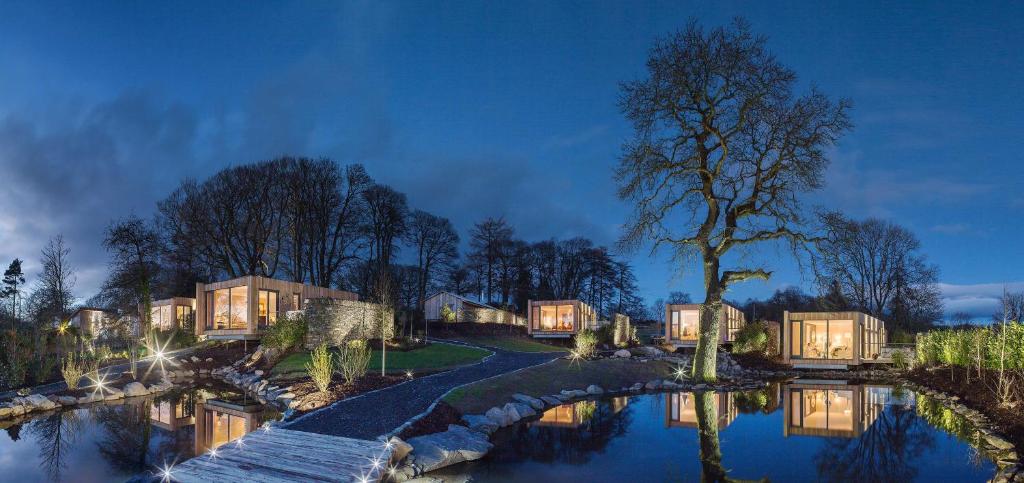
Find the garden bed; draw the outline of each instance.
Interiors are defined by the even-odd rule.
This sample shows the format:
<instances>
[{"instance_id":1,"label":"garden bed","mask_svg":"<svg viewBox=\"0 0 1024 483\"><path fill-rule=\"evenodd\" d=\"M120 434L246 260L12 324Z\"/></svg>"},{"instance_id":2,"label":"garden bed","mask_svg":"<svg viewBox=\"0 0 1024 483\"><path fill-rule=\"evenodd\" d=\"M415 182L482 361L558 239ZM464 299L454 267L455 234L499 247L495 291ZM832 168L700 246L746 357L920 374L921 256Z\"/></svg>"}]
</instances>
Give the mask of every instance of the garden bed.
<instances>
[{"instance_id":1,"label":"garden bed","mask_svg":"<svg viewBox=\"0 0 1024 483\"><path fill-rule=\"evenodd\" d=\"M772 359L763 354L750 352L752 353L731 353L731 357L745 369L752 369L774 371L787 371L792 370L792 367Z\"/></svg>"},{"instance_id":2,"label":"garden bed","mask_svg":"<svg viewBox=\"0 0 1024 483\"><path fill-rule=\"evenodd\" d=\"M312 411L331 404L334 402L368 392L384 388L410 380L410 378L397 375L390 375L382 376L378 373L369 373L350 384L345 383L341 377L335 375L326 392L320 392L316 385L307 377L288 380L279 380L274 383L290 386L290 390L295 396L294 400L298 402L295 408L296 416Z\"/></svg>"},{"instance_id":3,"label":"garden bed","mask_svg":"<svg viewBox=\"0 0 1024 483\"><path fill-rule=\"evenodd\" d=\"M175 358L181 369L196 371L203 369L210 370L219 367L232 364L246 355L243 343L235 341L233 342L222 342L196 348L191 354Z\"/></svg>"},{"instance_id":4,"label":"garden bed","mask_svg":"<svg viewBox=\"0 0 1024 483\"><path fill-rule=\"evenodd\" d=\"M947 367L938 368L919 368L907 373L905 377L911 381L958 398L963 404L982 413L1018 448L1024 448L1024 406L1004 407L999 404L992 389L984 382L973 377L970 385L965 381L963 369L953 370ZM983 379L995 383L996 371L984 370ZM1016 386L1019 391L1022 381L1018 380Z\"/></svg>"}]
</instances>

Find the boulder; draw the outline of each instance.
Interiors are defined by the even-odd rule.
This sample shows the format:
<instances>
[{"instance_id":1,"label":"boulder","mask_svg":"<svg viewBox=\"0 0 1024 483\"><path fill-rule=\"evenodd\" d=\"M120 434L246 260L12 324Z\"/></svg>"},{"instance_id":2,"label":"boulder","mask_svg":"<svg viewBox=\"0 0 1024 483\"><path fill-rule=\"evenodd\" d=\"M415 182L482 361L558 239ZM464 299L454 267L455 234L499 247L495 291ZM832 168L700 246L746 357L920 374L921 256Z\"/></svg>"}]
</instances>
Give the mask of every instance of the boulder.
<instances>
[{"instance_id":1,"label":"boulder","mask_svg":"<svg viewBox=\"0 0 1024 483\"><path fill-rule=\"evenodd\" d=\"M480 459L492 449L493 445L480 433L459 425L448 425L448 431L411 438L408 443L413 449L410 457L413 465L418 469L420 474L462 462Z\"/></svg>"},{"instance_id":2,"label":"boulder","mask_svg":"<svg viewBox=\"0 0 1024 483\"><path fill-rule=\"evenodd\" d=\"M413 450L412 446L396 436L392 436L388 441L391 446L391 455L390 462L392 465L396 464L406 458L407 455Z\"/></svg>"},{"instance_id":3,"label":"boulder","mask_svg":"<svg viewBox=\"0 0 1024 483\"><path fill-rule=\"evenodd\" d=\"M988 444L1000 450L1004 450L1013 449L1014 445L1003 438L997 435L986 435L985 440Z\"/></svg>"},{"instance_id":4,"label":"boulder","mask_svg":"<svg viewBox=\"0 0 1024 483\"><path fill-rule=\"evenodd\" d=\"M0 405L0 419L6 418L11 416L14 411L12 407L5 404L6 405Z\"/></svg>"},{"instance_id":5,"label":"boulder","mask_svg":"<svg viewBox=\"0 0 1024 483\"><path fill-rule=\"evenodd\" d=\"M58 399L59 403L64 406L69 406L76 405L78 401L75 397L71 396L59 396Z\"/></svg>"},{"instance_id":6,"label":"boulder","mask_svg":"<svg viewBox=\"0 0 1024 483\"><path fill-rule=\"evenodd\" d=\"M585 397L588 395L586 391L582 390L562 390L560 394L569 398L574 398Z\"/></svg>"},{"instance_id":7,"label":"boulder","mask_svg":"<svg viewBox=\"0 0 1024 483\"><path fill-rule=\"evenodd\" d=\"M29 406L39 410L48 410L56 408L57 404L41 394L33 394L25 397L25 406Z\"/></svg>"},{"instance_id":8,"label":"boulder","mask_svg":"<svg viewBox=\"0 0 1024 483\"><path fill-rule=\"evenodd\" d=\"M643 386L648 390L656 390L662 387L662 381L658 379L656 379L648 382Z\"/></svg>"},{"instance_id":9,"label":"boulder","mask_svg":"<svg viewBox=\"0 0 1024 483\"><path fill-rule=\"evenodd\" d=\"M623 358L627 358L631 357L631 352L625 349L621 349L616 351L615 351L613 355L615 357Z\"/></svg>"},{"instance_id":10,"label":"boulder","mask_svg":"<svg viewBox=\"0 0 1024 483\"><path fill-rule=\"evenodd\" d=\"M644 384L638 382L629 388L629 390L633 392L637 392L641 391L644 387Z\"/></svg>"},{"instance_id":11,"label":"boulder","mask_svg":"<svg viewBox=\"0 0 1024 483\"><path fill-rule=\"evenodd\" d=\"M143 396L149 394L149 390L140 382L131 382L124 386L123 390L125 397L130 397Z\"/></svg>"},{"instance_id":12,"label":"boulder","mask_svg":"<svg viewBox=\"0 0 1024 483\"><path fill-rule=\"evenodd\" d=\"M511 425L514 421L511 420L509 416L502 408L496 407L491 407L484 415L493 422L499 427L503 427Z\"/></svg>"},{"instance_id":13,"label":"boulder","mask_svg":"<svg viewBox=\"0 0 1024 483\"><path fill-rule=\"evenodd\" d=\"M604 389L599 386L595 385L589 385L586 390L587 394L592 395L599 395L605 393Z\"/></svg>"},{"instance_id":14,"label":"boulder","mask_svg":"<svg viewBox=\"0 0 1024 483\"><path fill-rule=\"evenodd\" d=\"M503 408L513 421L518 421L524 418L536 415L537 413L531 407L521 403L507 403Z\"/></svg>"},{"instance_id":15,"label":"boulder","mask_svg":"<svg viewBox=\"0 0 1024 483\"><path fill-rule=\"evenodd\" d=\"M563 401L554 396L542 396L541 399L542 400L549 405L554 406L562 405Z\"/></svg>"},{"instance_id":16,"label":"boulder","mask_svg":"<svg viewBox=\"0 0 1024 483\"><path fill-rule=\"evenodd\" d=\"M124 393L122 390L114 388L115 389L109 389L107 393L103 399L107 401L120 399L124 398Z\"/></svg>"},{"instance_id":17,"label":"boulder","mask_svg":"<svg viewBox=\"0 0 1024 483\"><path fill-rule=\"evenodd\" d=\"M512 396L512 399L530 406L534 409L538 410L542 410L546 407L544 402L536 398L526 395L517 393Z\"/></svg>"},{"instance_id":18,"label":"boulder","mask_svg":"<svg viewBox=\"0 0 1024 483\"><path fill-rule=\"evenodd\" d=\"M663 351L655 347L651 346L642 346L636 349L643 354L650 357L657 357L663 355L664 353Z\"/></svg>"},{"instance_id":19,"label":"boulder","mask_svg":"<svg viewBox=\"0 0 1024 483\"><path fill-rule=\"evenodd\" d=\"M489 436L491 434L499 428L499 425L493 420L485 415L463 415L462 419L471 430L477 431Z\"/></svg>"}]
</instances>

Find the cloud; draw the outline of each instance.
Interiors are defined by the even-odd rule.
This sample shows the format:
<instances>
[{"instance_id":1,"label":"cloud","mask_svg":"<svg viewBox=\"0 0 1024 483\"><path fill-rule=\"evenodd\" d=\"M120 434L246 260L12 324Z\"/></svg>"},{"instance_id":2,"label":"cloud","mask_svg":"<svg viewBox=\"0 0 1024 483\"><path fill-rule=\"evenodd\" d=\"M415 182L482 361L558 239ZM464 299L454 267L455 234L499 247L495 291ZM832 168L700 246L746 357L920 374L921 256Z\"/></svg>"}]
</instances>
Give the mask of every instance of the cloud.
<instances>
[{"instance_id":1,"label":"cloud","mask_svg":"<svg viewBox=\"0 0 1024 483\"><path fill-rule=\"evenodd\" d=\"M826 173L826 188L815 194L815 200L825 203L832 208L839 208L844 211L862 216L892 217L895 209L907 206L953 205L971 200L978 196L993 192L996 188L992 184L945 177L935 174L924 174L919 171L898 168L890 165L882 169L865 167L860 161L860 153L844 153L836 151L832 156L831 166Z\"/></svg>"},{"instance_id":2,"label":"cloud","mask_svg":"<svg viewBox=\"0 0 1024 483\"><path fill-rule=\"evenodd\" d=\"M964 233L970 230L971 228L969 224L961 223L951 223L949 224L938 224L930 227L930 230L937 233L952 235Z\"/></svg>"},{"instance_id":3,"label":"cloud","mask_svg":"<svg viewBox=\"0 0 1024 483\"><path fill-rule=\"evenodd\" d=\"M972 319L988 321L993 314L999 311L1000 303L1004 288L1010 292L1019 292L1024 291L1024 281L1019 282L970 284L958 284L942 283L938 284L941 294L947 318L952 314L958 312L964 312L971 315Z\"/></svg>"}]
</instances>

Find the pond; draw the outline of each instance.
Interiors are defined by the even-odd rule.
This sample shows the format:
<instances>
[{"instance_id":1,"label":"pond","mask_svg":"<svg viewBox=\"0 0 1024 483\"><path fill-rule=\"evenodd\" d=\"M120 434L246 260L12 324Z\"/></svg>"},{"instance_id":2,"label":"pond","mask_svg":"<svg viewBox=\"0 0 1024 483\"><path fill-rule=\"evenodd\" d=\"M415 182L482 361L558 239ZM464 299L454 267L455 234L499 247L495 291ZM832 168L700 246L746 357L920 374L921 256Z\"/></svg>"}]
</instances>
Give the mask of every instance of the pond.
<instances>
[{"instance_id":1,"label":"pond","mask_svg":"<svg viewBox=\"0 0 1024 483\"><path fill-rule=\"evenodd\" d=\"M696 481L755 480L782 481L955 481L959 482L988 481L996 473L996 466L964 441L971 432L968 423L929 398L891 386L839 383L832 381L809 381L805 383L773 384L761 391L725 393L674 393L628 396L568 404L548 409L539 420L502 429L491 438L497 446L483 460L457 465L430 474L451 481Z\"/></svg>"},{"instance_id":2,"label":"pond","mask_svg":"<svg viewBox=\"0 0 1024 483\"><path fill-rule=\"evenodd\" d=\"M0 480L24 482L48 481L95 482L123 481L135 478L148 481L165 465L184 460L235 440L280 415L234 389L211 382L207 385L198 385L152 397L136 398L40 415L16 424L0 423Z\"/></svg>"}]
</instances>

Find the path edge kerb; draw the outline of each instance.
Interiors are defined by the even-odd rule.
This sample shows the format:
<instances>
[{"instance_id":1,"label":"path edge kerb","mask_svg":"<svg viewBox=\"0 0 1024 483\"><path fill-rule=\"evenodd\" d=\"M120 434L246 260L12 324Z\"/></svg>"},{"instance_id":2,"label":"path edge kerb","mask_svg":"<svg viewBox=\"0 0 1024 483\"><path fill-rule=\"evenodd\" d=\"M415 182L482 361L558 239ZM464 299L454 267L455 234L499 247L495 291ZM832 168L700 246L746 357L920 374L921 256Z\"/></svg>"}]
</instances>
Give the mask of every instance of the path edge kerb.
<instances>
[{"instance_id":1,"label":"path edge kerb","mask_svg":"<svg viewBox=\"0 0 1024 483\"><path fill-rule=\"evenodd\" d=\"M437 398L432 402L425 411L412 417L391 431L377 437L378 440L386 441L403 431L417 421L423 418L432 412L436 407L438 403L454 391L463 387L496 378L516 373L524 370L538 367L558 361L562 357L556 357L549 360L510 371L474 381L469 382L453 387Z\"/></svg>"},{"instance_id":2,"label":"path edge kerb","mask_svg":"<svg viewBox=\"0 0 1024 483\"><path fill-rule=\"evenodd\" d=\"M490 354L475 362L458 366L420 378L411 379L400 383L366 392L336 401L326 406L322 407L291 420L281 422L280 427L286 429L295 424L322 411L328 410L340 404L367 396L378 392L392 389L415 381L428 379L434 377L444 375L450 372L464 368L485 363L497 354L495 351L489 348L476 346L469 344L461 344L468 346L473 347L490 352ZM455 343L437 340L434 342L450 345L461 345Z\"/></svg>"}]
</instances>

